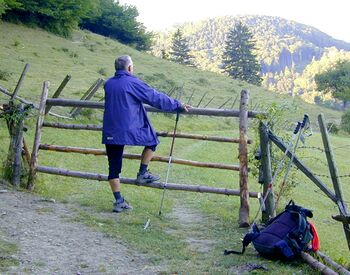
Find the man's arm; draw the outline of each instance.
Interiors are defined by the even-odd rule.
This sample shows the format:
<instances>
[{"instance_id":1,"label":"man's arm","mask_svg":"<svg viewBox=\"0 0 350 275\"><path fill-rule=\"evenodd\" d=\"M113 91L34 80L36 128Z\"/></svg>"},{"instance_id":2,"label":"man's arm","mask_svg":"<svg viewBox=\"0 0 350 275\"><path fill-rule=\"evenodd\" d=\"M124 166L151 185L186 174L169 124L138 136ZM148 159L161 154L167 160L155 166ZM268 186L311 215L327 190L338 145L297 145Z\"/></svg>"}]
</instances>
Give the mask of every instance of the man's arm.
<instances>
[{"instance_id":1,"label":"man's arm","mask_svg":"<svg viewBox=\"0 0 350 275\"><path fill-rule=\"evenodd\" d=\"M133 95L139 100L143 103L145 103L159 109L166 111L170 111L183 110L187 111L190 107L189 105L181 103L180 101L170 97L163 93L159 92L140 80L133 82Z\"/></svg>"}]
</instances>

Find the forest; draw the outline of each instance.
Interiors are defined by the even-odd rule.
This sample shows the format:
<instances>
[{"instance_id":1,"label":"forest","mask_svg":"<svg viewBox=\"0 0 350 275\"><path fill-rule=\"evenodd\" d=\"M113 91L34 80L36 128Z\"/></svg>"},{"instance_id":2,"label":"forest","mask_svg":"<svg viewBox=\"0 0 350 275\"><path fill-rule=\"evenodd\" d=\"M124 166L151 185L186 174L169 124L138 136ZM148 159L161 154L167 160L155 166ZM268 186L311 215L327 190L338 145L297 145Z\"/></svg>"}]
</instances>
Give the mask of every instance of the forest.
<instances>
[{"instance_id":1,"label":"forest","mask_svg":"<svg viewBox=\"0 0 350 275\"><path fill-rule=\"evenodd\" d=\"M65 37L69 37L74 29L79 28L87 29L95 33L116 39L121 42L133 46L139 50L146 50L150 48L152 34L146 30L143 24L138 22L136 19L139 14L135 6L127 5L121 5L118 1L108 0L73 0L61 1L49 0L45 1L35 0L0 0L0 18L3 20L16 23L23 23L30 26L36 26Z\"/></svg>"},{"instance_id":2,"label":"forest","mask_svg":"<svg viewBox=\"0 0 350 275\"><path fill-rule=\"evenodd\" d=\"M222 72L220 68L227 35L236 22L240 21L250 29L256 41L256 54L261 66L261 72L263 79L262 85L269 90L294 96L301 96L306 102L321 104L333 108L341 108L343 103L335 101L330 95L317 91L314 76L331 68L339 61L350 60L350 43L338 40L312 27L278 17L266 16L225 16L194 22L185 23L175 26L182 30L184 36L187 40L196 66L201 69L216 72ZM171 39L174 29L167 32L158 33L154 40L152 53L157 56L162 56L171 46Z\"/></svg>"}]
</instances>

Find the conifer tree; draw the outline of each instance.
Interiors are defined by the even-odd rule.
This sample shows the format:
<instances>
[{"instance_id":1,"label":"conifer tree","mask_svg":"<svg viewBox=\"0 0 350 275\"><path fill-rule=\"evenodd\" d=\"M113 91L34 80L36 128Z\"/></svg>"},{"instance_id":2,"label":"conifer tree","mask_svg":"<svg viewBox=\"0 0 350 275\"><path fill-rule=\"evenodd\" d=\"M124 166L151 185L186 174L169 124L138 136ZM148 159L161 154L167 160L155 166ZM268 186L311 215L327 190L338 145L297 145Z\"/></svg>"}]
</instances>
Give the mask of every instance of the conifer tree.
<instances>
[{"instance_id":1,"label":"conifer tree","mask_svg":"<svg viewBox=\"0 0 350 275\"><path fill-rule=\"evenodd\" d=\"M172 43L170 53L169 51L170 56L170 60L171 60L177 63L183 64L189 66L194 66L193 60L193 56L190 54L190 50L189 48L187 39L183 37L183 35L182 31L178 28L172 37Z\"/></svg>"},{"instance_id":2,"label":"conifer tree","mask_svg":"<svg viewBox=\"0 0 350 275\"><path fill-rule=\"evenodd\" d=\"M255 41L252 34L247 27L240 22L237 22L234 27L228 34L224 51L222 58L222 69L230 76L234 79L238 79L246 81L251 84L260 85L262 80L260 76L261 67L258 61L256 56L253 52L255 49Z\"/></svg>"}]
</instances>

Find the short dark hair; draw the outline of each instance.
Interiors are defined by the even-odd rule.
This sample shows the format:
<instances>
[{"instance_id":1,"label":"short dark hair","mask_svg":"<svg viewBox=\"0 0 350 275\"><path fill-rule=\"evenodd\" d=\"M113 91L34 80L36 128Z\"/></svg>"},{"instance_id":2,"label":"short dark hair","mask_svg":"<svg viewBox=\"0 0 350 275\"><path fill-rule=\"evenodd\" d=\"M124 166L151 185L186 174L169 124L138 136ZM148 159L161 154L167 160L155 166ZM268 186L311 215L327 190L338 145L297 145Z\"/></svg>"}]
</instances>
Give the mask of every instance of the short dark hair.
<instances>
[{"instance_id":1,"label":"short dark hair","mask_svg":"<svg viewBox=\"0 0 350 275\"><path fill-rule=\"evenodd\" d=\"M129 66L133 64L131 57L128 55L122 55L124 56L119 56L115 61L115 69L118 70L127 70Z\"/></svg>"}]
</instances>

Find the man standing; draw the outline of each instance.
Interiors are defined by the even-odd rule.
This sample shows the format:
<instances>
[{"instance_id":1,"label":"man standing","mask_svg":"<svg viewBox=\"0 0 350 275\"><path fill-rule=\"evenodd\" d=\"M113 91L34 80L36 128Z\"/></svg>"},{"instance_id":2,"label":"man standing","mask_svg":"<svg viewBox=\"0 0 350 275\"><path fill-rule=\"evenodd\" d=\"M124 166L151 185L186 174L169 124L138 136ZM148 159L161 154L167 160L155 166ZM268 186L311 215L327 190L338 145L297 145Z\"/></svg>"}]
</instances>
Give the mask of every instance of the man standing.
<instances>
[{"instance_id":1,"label":"man standing","mask_svg":"<svg viewBox=\"0 0 350 275\"><path fill-rule=\"evenodd\" d=\"M105 99L102 142L105 146L109 165L109 173L108 178L115 200L113 212L121 212L125 210L132 210L132 208L124 199L120 191L120 184L119 175L122 169L122 159L124 145L144 146L141 158L140 168L137 174L137 183L144 184L153 182L161 178L157 175L151 174L147 169L149 163L153 156L159 141L143 106L144 103L165 111L187 111L190 106L172 98L155 90L133 75L133 63L130 56L125 55L118 57L115 61L115 67L116 71L115 76L107 80L104 87L105 93Z\"/></svg>"}]
</instances>

